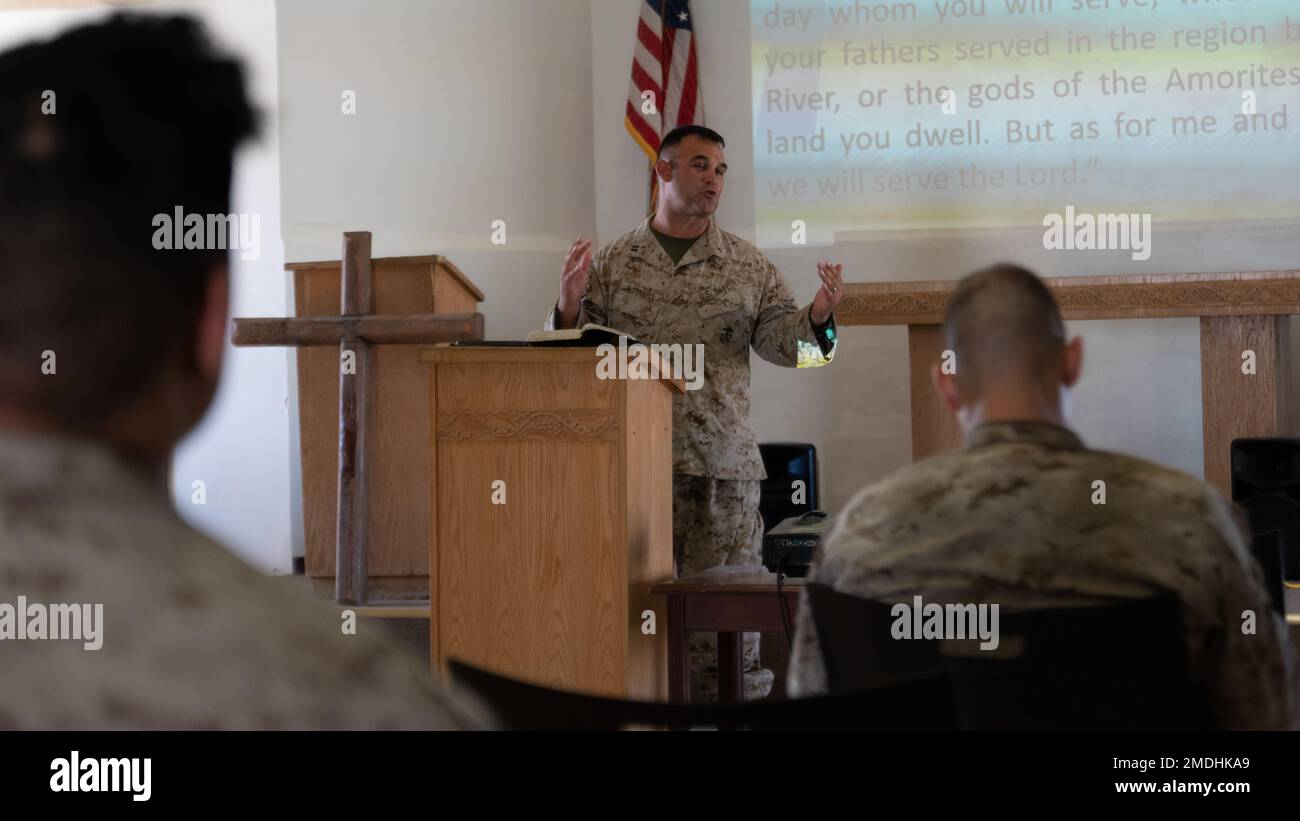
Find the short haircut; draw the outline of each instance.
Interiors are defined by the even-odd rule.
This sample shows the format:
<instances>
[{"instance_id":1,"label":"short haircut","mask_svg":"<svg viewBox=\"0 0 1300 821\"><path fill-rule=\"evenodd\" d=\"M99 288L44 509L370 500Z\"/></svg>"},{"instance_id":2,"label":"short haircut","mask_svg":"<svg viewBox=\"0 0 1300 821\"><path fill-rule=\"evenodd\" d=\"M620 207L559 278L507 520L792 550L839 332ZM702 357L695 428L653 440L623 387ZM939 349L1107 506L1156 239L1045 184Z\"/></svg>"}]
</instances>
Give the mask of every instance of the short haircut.
<instances>
[{"instance_id":1,"label":"short haircut","mask_svg":"<svg viewBox=\"0 0 1300 821\"><path fill-rule=\"evenodd\" d=\"M725 147L725 141L719 133L707 127L692 124L674 128L662 138L657 158L661 158L666 150L680 143L688 136L697 136Z\"/></svg>"},{"instance_id":2,"label":"short haircut","mask_svg":"<svg viewBox=\"0 0 1300 821\"><path fill-rule=\"evenodd\" d=\"M969 396L978 396L991 379L1011 378L1033 380L1058 361L1066 342L1065 328L1056 300L1044 282L1031 271L1013 264L1002 263L975 272L962 279L947 304L943 329L946 347L955 353L956 377L960 391Z\"/></svg>"},{"instance_id":3,"label":"short haircut","mask_svg":"<svg viewBox=\"0 0 1300 821\"><path fill-rule=\"evenodd\" d=\"M209 275L227 259L225 249L155 250L153 217L183 207L185 214L224 214L229 211L233 153L239 144L256 133L258 117L247 98L242 64L214 51L201 25L191 17L117 13L103 21L73 28L52 39L29 43L0 54L0 385L0 401L69 428L87 429L149 388L176 354L191 353ZM55 374L42 373L47 350L54 352Z\"/></svg>"}]
</instances>

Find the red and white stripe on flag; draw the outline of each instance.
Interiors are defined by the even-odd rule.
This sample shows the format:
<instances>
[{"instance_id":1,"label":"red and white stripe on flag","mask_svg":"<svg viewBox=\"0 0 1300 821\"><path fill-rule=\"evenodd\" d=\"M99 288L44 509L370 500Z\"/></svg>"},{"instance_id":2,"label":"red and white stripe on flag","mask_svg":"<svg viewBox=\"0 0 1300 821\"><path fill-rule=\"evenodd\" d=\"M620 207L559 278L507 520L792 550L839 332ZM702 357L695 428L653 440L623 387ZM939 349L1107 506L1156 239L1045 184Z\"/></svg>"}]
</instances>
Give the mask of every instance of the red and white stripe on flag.
<instances>
[{"instance_id":1,"label":"red and white stripe on flag","mask_svg":"<svg viewBox=\"0 0 1300 821\"><path fill-rule=\"evenodd\" d=\"M699 92L697 62L689 0L642 0L636 35L630 87L624 125L653 163L658 152L662 136L674 128L682 125L703 123L702 101Z\"/></svg>"}]
</instances>

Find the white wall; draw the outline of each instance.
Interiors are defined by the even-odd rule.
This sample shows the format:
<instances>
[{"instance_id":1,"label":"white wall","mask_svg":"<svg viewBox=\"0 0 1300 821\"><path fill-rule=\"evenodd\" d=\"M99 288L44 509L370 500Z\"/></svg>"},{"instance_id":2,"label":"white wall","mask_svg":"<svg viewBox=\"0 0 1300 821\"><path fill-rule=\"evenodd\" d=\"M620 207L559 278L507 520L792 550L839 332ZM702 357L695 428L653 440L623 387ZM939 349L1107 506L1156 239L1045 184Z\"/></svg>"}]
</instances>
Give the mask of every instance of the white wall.
<instances>
[{"instance_id":1,"label":"white wall","mask_svg":"<svg viewBox=\"0 0 1300 821\"><path fill-rule=\"evenodd\" d=\"M286 260L339 259L344 230L370 230L374 257L440 253L452 259L483 291L487 336L496 339L520 339L541 325L557 290L561 262L574 236L595 231L595 206L592 155L588 0L386 0L382 4L339 0L280 0L276 7L279 50L282 221ZM296 555L302 555L300 470L296 429L290 441ZM506 245L491 244L493 221L506 222ZM355 114L343 114L343 92L355 94ZM297 419L296 386L289 391L290 419ZM288 385L297 386L291 362Z\"/></svg>"},{"instance_id":2,"label":"white wall","mask_svg":"<svg viewBox=\"0 0 1300 821\"><path fill-rule=\"evenodd\" d=\"M589 0L483 0L390 0L381 4L333 0L280 0L279 10L283 221L288 260L338 259L344 230L371 230L374 256L439 253L449 256L484 291L487 334L494 338L517 338L539 327L558 286L560 264L573 237L595 227L591 122ZM506 221L507 244L494 247L490 241L492 221ZM347 89L356 93L357 114L341 114L341 94Z\"/></svg>"},{"instance_id":3,"label":"white wall","mask_svg":"<svg viewBox=\"0 0 1300 821\"><path fill-rule=\"evenodd\" d=\"M289 440L297 420L289 415L287 403L287 350L280 348L235 348L227 342L221 382L213 404L199 426L179 446L172 462L172 495L181 515L258 568L277 574L290 573L295 523ZM232 210L257 215L260 221L260 255L247 261L237 252L230 255L231 317L287 316L283 247L280 241L277 51L274 0L222 0L210 2L172 3L149 7L193 11L208 27L218 45L244 59L249 93L265 116L259 141L242 149L236 160L232 194ZM204 482L206 501L194 504L193 482Z\"/></svg>"},{"instance_id":4,"label":"white wall","mask_svg":"<svg viewBox=\"0 0 1300 821\"><path fill-rule=\"evenodd\" d=\"M182 517L229 546L251 564L276 573L291 569L289 421L286 406L286 353L276 349L234 349L228 345L221 383L213 405L199 427L179 447L172 464L173 498ZM251 93L268 116L263 139L237 156L232 206L235 211L261 215L261 258L244 262L237 254L231 256L232 314L247 316L286 315L282 254L279 241L278 144L276 137L276 42L273 0L202 1L140 4L132 12L192 12L206 24L219 45L245 59ZM37 37L47 37L73 25L95 20L114 10L103 7L0 12L0 50ZM191 485L197 479L206 484L206 505L191 503Z\"/></svg>"},{"instance_id":5,"label":"white wall","mask_svg":"<svg viewBox=\"0 0 1300 821\"><path fill-rule=\"evenodd\" d=\"M815 371L783 370L753 357L753 417L760 440L810 441L819 447L825 508L837 509L861 486L910 461L910 423L906 331L901 328L845 328L835 363ZM1198 320L1073 322L1070 331L1085 338L1085 373L1074 395L1074 426L1092 447L1130 452L1198 475L1203 475ZM801 303L810 300L818 284L814 262L825 257L845 263L845 278L857 282L957 278L982 265L1001 260L1019 261L1045 276L1136 273L1124 254L1068 254L1044 252L1037 231L1016 236L943 242L905 241L866 243L842 236L834 247L775 250L768 254L783 271ZM696 0L693 9L707 124L725 135L730 172L717 219L722 228L753 238L752 135L748 0ZM645 159L621 127L633 34L641 0L601 0L592 4L592 27L598 235L604 243L639 220L644 200ZM1297 268L1294 232L1241 234L1233 243L1208 243L1194 234L1165 239L1147 273Z\"/></svg>"}]
</instances>

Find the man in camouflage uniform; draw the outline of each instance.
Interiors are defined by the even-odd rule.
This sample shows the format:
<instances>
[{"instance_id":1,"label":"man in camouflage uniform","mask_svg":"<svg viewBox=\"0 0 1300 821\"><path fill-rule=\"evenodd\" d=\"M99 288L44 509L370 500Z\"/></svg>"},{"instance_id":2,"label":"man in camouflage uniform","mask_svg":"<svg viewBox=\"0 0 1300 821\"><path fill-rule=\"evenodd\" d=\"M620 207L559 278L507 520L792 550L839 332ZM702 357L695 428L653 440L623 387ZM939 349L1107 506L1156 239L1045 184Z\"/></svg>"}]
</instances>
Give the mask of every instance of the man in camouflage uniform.
<instances>
[{"instance_id":1,"label":"man in camouflage uniform","mask_svg":"<svg viewBox=\"0 0 1300 821\"><path fill-rule=\"evenodd\" d=\"M0 604L85 603L102 604L98 649L86 650L82 640L16 639L16 628L0 624L0 729L460 729L486 726L482 710L435 690L418 670L420 663L369 637L364 620L355 635L343 635L339 613L281 581L259 575L218 544L184 524L171 505L163 472L149 471L114 452L109 443L45 432L18 432L9 416L9 431L0 433Z\"/></svg>"},{"instance_id":2,"label":"man in camouflage uniform","mask_svg":"<svg viewBox=\"0 0 1300 821\"><path fill-rule=\"evenodd\" d=\"M799 309L781 273L752 244L717 227L712 218L720 199L726 166L721 135L701 126L684 126L664 136L655 168L660 192L655 214L592 256L590 240L577 240L566 257L560 297L545 327L566 328L592 323L612 327L645 343L704 345L704 384L673 401L673 540L677 574L682 575L725 564L758 564L761 560L760 480L766 476L749 419L750 346L766 361L786 367L815 367L832 360L836 338L833 310L842 297L842 265L818 264L822 284L811 304ZM696 633L689 640L693 686L696 698L717 698L716 636ZM758 664L758 634L746 634L744 644L745 698L762 698L770 689L773 675Z\"/></svg>"},{"instance_id":3,"label":"man in camouflage uniform","mask_svg":"<svg viewBox=\"0 0 1300 821\"><path fill-rule=\"evenodd\" d=\"M1187 475L1129 456L1089 450L1064 424L1063 395L1080 375L1081 340L1066 343L1063 322L1049 289L1030 272L1005 264L970 275L954 291L945 320L946 348L955 353L956 375L934 368L934 382L966 433L963 449L922 460L859 492L836 521L817 556L809 578L855 596L889 602L911 602L913 596L948 603L995 603L1004 608L1073 606L1174 591L1180 598L1190 670L1209 719L1222 728L1282 728L1290 721L1295 686L1286 658L1285 625L1271 607L1238 510L1208 485ZM826 691L827 677L807 596L800 603L788 688L794 696ZM1243 635L1243 614L1254 610L1258 631ZM1105 504L1093 504L1098 487L1105 488Z\"/></svg>"},{"instance_id":4,"label":"man in camouflage uniform","mask_svg":"<svg viewBox=\"0 0 1300 821\"><path fill-rule=\"evenodd\" d=\"M169 498L165 471L174 445L202 417L216 389L227 327L228 280L224 249L153 251L150 217L181 203L189 213L227 213L234 148L255 130L238 63L213 53L201 28L189 18L118 16L0 55L0 294L0 536L0 729L427 729L483 726L482 714L432 690L411 660L366 635L343 635L339 613L255 571L180 520ZM63 102L56 117L41 115L42 91L54 86ZM90 620L67 621L68 605L89 607ZM108 53L130 53L130 61L103 61Z\"/></svg>"}]
</instances>

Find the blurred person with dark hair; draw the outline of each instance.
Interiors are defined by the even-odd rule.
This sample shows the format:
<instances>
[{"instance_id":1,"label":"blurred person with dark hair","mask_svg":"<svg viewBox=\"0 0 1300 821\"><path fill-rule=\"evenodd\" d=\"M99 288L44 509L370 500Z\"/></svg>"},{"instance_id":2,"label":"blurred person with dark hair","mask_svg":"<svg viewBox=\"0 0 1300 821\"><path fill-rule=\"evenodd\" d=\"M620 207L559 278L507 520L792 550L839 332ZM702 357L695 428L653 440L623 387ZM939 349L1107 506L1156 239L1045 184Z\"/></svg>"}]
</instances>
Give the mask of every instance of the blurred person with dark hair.
<instances>
[{"instance_id":1,"label":"blurred person with dark hair","mask_svg":"<svg viewBox=\"0 0 1300 821\"><path fill-rule=\"evenodd\" d=\"M1022 267L1001 264L974 273L960 281L945 309L945 348L955 356L955 374L933 365L932 376L940 396L957 418L965 437L963 448L919 461L860 491L845 508L819 548L808 579L861 598L898 603L921 598L949 603L993 603L1012 608L1069 607L1174 592L1179 598L1190 672L1205 723L1220 729L1281 729L1293 722L1294 684L1286 659L1285 624L1271 606L1240 510L1207 484L1188 475L1131 456L1088 449L1068 426L1068 394L1082 373L1082 340L1068 340L1057 302L1043 281ZM827 690L826 670L807 595L801 598L788 684L791 695L803 696ZM1256 632L1243 631L1243 611L1255 613ZM1093 504L1098 480L1108 489L1104 504Z\"/></svg>"},{"instance_id":2,"label":"blurred person with dark hair","mask_svg":"<svg viewBox=\"0 0 1300 821\"><path fill-rule=\"evenodd\" d=\"M229 212L233 152L258 129L239 62L215 52L198 23L186 17L120 15L0 54L0 671L0 727L25 729L286 728L430 729L480 726L480 713L459 706L418 678L409 659L367 637L343 634L332 610L257 573L179 519L168 497L166 474L172 448L204 415L218 382L227 323L228 277L225 249L155 250L155 214ZM102 611L98 626L77 619L76 604ZM93 641L53 640L57 628L95 635ZM42 110L47 90L56 94L54 114Z\"/></svg>"}]
</instances>

